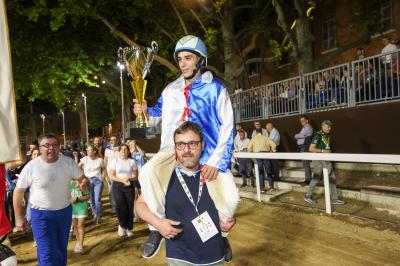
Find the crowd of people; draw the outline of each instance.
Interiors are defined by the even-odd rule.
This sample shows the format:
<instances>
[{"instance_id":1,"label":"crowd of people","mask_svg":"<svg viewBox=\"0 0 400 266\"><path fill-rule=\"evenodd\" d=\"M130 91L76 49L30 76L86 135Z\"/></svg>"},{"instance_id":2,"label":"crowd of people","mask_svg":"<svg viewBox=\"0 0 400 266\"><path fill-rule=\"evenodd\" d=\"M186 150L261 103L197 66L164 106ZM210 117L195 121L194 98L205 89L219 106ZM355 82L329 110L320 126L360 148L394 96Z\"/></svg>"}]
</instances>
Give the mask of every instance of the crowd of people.
<instances>
[{"instance_id":1,"label":"crowd of people","mask_svg":"<svg viewBox=\"0 0 400 266\"><path fill-rule=\"evenodd\" d=\"M266 123L263 128L260 121L254 121L254 129L251 134L251 140L247 133L243 128L241 124L236 124L236 129L237 133L234 142L234 148L235 152L278 152L280 143L280 133L271 122ZM298 133L294 135L297 145L297 152L327 153L331 153L330 138L330 134L333 123L329 120L324 120L321 124L321 129L315 132L309 122L309 118L305 115L301 115L299 121L302 129ZM302 185L309 185L309 189L304 199L307 203L314 204L318 203L313 198L313 194L315 187L322 178L322 169L327 167L329 177L330 189L332 196L333 204L344 204L344 201L339 199L336 189L336 176L331 162L327 161L320 161L316 160L312 162L312 169L311 171L310 161L304 160L302 162L304 170L304 181ZM278 160L274 159L256 159L258 168L254 170L259 172L259 186L263 193L276 190L273 183L280 180L280 165ZM248 179L251 186L255 187L253 167L253 163L251 159L247 158L236 158L233 155L234 167L236 167L239 174L242 178L242 184L239 188L244 188L248 186ZM268 187L264 187L266 179L268 182Z\"/></svg>"},{"instance_id":2,"label":"crowd of people","mask_svg":"<svg viewBox=\"0 0 400 266\"><path fill-rule=\"evenodd\" d=\"M299 100L302 89L304 92L304 102L306 110L311 110L348 103L348 92L353 89L354 83L354 94L356 102L368 102L390 97L396 97L400 95L399 88L399 67L400 63L398 57L394 53L400 49L400 41L389 38L383 38L382 41L383 48L381 53L387 55L372 57L364 60L365 55L364 50L360 47L356 49L357 59L354 63L354 71L346 65L339 66L313 73L303 75L303 85L300 78L295 78L262 86L256 88L252 87L247 91L237 90L232 96L232 100L234 111L247 118L251 118L264 117L283 114L290 114L299 111L299 105L302 104Z\"/></svg>"}]
</instances>

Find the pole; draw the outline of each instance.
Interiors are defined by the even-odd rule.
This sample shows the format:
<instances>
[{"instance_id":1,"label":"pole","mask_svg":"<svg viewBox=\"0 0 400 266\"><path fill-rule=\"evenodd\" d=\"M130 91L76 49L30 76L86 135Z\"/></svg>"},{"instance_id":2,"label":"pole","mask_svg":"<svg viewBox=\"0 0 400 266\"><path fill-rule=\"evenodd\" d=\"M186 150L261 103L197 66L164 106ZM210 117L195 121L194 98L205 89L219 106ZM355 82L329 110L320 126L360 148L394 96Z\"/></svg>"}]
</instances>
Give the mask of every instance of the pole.
<instances>
[{"instance_id":1,"label":"pole","mask_svg":"<svg viewBox=\"0 0 400 266\"><path fill-rule=\"evenodd\" d=\"M86 135L86 144L90 143L89 142L88 126L87 108L87 102L86 100L87 96L83 93L82 92L82 96L84 100L85 117Z\"/></svg>"},{"instance_id":2,"label":"pole","mask_svg":"<svg viewBox=\"0 0 400 266\"><path fill-rule=\"evenodd\" d=\"M66 147L66 139L65 124L65 118L64 113L61 109L60 111L62 115L63 127L63 134L64 146L64 150Z\"/></svg>"},{"instance_id":3,"label":"pole","mask_svg":"<svg viewBox=\"0 0 400 266\"><path fill-rule=\"evenodd\" d=\"M329 174L328 169L324 167L323 170L324 187L325 191L325 195L326 209L326 213L330 215L332 213L331 208L330 192L329 179Z\"/></svg>"},{"instance_id":4,"label":"pole","mask_svg":"<svg viewBox=\"0 0 400 266\"><path fill-rule=\"evenodd\" d=\"M46 115L42 114L40 116L42 119L42 135L46 134L45 133L45 116Z\"/></svg>"},{"instance_id":5,"label":"pole","mask_svg":"<svg viewBox=\"0 0 400 266\"><path fill-rule=\"evenodd\" d=\"M124 105L124 94L123 79L122 72L124 68L124 65L118 62L118 64L120 71L120 79L121 97L121 114L122 132L122 141L125 142L125 122Z\"/></svg>"}]
</instances>

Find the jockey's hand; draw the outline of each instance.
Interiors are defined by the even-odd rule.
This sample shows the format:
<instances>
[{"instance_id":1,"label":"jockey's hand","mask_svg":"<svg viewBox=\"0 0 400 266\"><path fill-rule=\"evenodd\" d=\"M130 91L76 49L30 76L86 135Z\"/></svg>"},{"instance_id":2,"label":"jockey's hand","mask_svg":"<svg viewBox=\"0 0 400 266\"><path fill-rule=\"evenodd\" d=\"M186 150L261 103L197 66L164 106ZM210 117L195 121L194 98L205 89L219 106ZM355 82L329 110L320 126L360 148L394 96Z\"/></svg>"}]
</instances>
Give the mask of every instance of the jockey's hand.
<instances>
[{"instance_id":1,"label":"jockey's hand","mask_svg":"<svg viewBox=\"0 0 400 266\"><path fill-rule=\"evenodd\" d=\"M160 233L164 238L169 239L173 238L183 231L182 230L182 229L176 227L180 225L180 223L181 222L168 219L161 219L156 226L155 226Z\"/></svg>"},{"instance_id":2,"label":"jockey's hand","mask_svg":"<svg viewBox=\"0 0 400 266\"><path fill-rule=\"evenodd\" d=\"M208 181L212 181L217 179L218 173L219 172L218 168L207 165L204 165L202 169L202 174Z\"/></svg>"},{"instance_id":3,"label":"jockey's hand","mask_svg":"<svg viewBox=\"0 0 400 266\"><path fill-rule=\"evenodd\" d=\"M232 228L235 224L236 223L236 219L232 217L233 218L228 218L226 222L222 222L224 221L220 220L220 227L222 232L227 232L232 229Z\"/></svg>"},{"instance_id":4,"label":"jockey's hand","mask_svg":"<svg viewBox=\"0 0 400 266\"><path fill-rule=\"evenodd\" d=\"M134 114L136 115L144 113L148 112L147 111L147 102L145 99L142 104L139 104L137 99L135 99L133 100L134 104Z\"/></svg>"}]
</instances>

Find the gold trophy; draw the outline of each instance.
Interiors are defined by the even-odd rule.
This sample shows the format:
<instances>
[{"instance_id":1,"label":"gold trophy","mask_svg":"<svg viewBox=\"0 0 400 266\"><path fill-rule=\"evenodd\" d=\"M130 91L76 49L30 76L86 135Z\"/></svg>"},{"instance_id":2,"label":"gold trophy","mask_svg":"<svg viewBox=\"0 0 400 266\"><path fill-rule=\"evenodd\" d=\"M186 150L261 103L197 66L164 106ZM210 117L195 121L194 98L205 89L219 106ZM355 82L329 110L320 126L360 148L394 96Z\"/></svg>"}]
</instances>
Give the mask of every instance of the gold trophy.
<instances>
[{"instance_id":1,"label":"gold trophy","mask_svg":"<svg viewBox=\"0 0 400 266\"><path fill-rule=\"evenodd\" d=\"M150 72L150 67L158 50L158 46L156 42L152 40L151 47L134 47L134 46L122 48L119 49L119 54L122 58L128 71L128 75L132 78L131 85L136 99L139 105L143 104L146 89L147 81L145 79L146 75ZM144 128L149 126L147 117L145 113L141 113L136 116L136 128Z\"/></svg>"}]
</instances>

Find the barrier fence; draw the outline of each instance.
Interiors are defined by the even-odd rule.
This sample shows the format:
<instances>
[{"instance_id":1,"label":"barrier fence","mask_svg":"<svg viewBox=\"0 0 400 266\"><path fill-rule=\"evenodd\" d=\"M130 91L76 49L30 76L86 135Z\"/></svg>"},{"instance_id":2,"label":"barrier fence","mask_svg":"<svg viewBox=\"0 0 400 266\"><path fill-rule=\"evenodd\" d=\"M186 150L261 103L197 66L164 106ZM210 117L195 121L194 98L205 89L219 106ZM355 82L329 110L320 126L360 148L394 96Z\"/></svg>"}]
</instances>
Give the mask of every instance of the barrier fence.
<instances>
[{"instance_id":1,"label":"barrier fence","mask_svg":"<svg viewBox=\"0 0 400 266\"><path fill-rule=\"evenodd\" d=\"M399 50L389 53L381 54L320 70L280 81L259 86L248 90L235 92L231 96L236 122L264 119L272 117L279 117L331 109L350 107L369 104L399 100L400 98L400 90L399 67L400 63L399 56L400 51Z\"/></svg>"},{"instance_id":2,"label":"barrier fence","mask_svg":"<svg viewBox=\"0 0 400 266\"><path fill-rule=\"evenodd\" d=\"M320 161L343 162L369 163L390 164L400 164L400 155L372 154L353 154L331 153L258 153L240 152L233 155L237 158L262 159L296 160L307 160ZM331 205L329 183L328 169L324 168L323 171L323 176L325 195L326 209L326 213L331 214ZM254 162L254 169L256 181L257 198L261 203L261 194L259 181L260 177L259 178L258 164L257 160L253 160Z\"/></svg>"}]
</instances>

